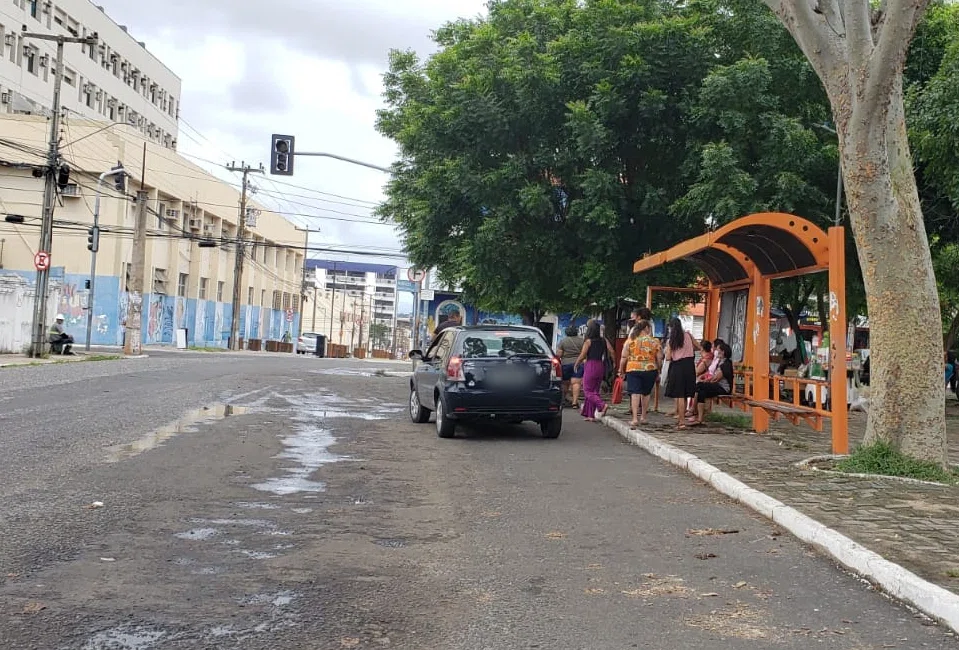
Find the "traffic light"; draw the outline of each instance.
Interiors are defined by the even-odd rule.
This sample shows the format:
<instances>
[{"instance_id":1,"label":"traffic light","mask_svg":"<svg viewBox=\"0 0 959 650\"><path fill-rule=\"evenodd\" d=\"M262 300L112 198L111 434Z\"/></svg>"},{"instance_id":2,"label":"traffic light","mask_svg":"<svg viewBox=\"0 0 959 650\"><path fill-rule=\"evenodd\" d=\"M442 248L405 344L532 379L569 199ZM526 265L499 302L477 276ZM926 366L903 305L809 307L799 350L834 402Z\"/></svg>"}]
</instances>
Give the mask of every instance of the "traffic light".
<instances>
[{"instance_id":1,"label":"traffic light","mask_svg":"<svg viewBox=\"0 0 959 650\"><path fill-rule=\"evenodd\" d=\"M125 193L126 189L126 172L121 171L115 175L115 189L121 193Z\"/></svg>"},{"instance_id":2,"label":"traffic light","mask_svg":"<svg viewBox=\"0 0 959 650\"><path fill-rule=\"evenodd\" d=\"M270 173L275 175L293 176L294 153L295 136L280 135L274 134L272 137L271 160Z\"/></svg>"},{"instance_id":3,"label":"traffic light","mask_svg":"<svg viewBox=\"0 0 959 650\"><path fill-rule=\"evenodd\" d=\"M88 250L94 253L98 252L99 244L99 239L100 231L99 227L95 226L88 229Z\"/></svg>"},{"instance_id":4,"label":"traffic light","mask_svg":"<svg viewBox=\"0 0 959 650\"><path fill-rule=\"evenodd\" d=\"M64 164L59 168L57 178L57 184L61 190L65 188L68 185L70 176L70 167Z\"/></svg>"}]
</instances>

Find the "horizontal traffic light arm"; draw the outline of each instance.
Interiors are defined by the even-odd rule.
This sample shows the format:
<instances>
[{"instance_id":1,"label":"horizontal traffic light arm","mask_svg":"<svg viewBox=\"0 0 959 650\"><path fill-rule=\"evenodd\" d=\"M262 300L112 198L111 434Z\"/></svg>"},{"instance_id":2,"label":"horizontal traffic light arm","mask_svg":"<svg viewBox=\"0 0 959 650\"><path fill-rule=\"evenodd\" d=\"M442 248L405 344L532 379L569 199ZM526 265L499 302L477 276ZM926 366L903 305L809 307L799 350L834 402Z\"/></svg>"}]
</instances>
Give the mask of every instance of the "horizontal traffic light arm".
<instances>
[{"instance_id":1,"label":"horizontal traffic light arm","mask_svg":"<svg viewBox=\"0 0 959 650\"><path fill-rule=\"evenodd\" d=\"M326 157L335 159L353 164L370 168L387 173L391 173L391 170L388 168L338 155L330 153L320 152L301 152L297 151L292 155L297 156Z\"/></svg>"}]
</instances>

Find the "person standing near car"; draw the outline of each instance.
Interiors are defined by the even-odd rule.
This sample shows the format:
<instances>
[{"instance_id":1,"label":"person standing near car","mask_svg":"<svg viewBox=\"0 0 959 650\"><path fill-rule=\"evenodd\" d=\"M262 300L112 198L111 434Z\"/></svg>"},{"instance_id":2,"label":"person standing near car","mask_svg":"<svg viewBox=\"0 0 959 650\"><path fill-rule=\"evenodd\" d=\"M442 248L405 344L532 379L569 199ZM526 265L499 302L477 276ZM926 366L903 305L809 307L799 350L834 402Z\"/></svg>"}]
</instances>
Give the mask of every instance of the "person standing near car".
<instances>
[{"instance_id":1,"label":"person standing near car","mask_svg":"<svg viewBox=\"0 0 959 650\"><path fill-rule=\"evenodd\" d=\"M562 366L563 392L564 396L569 395L572 408L579 408L579 398L583 374L575 369L576 363L585 344L585 339L579 335L579 329L574 325L570 325L565 332L565 336L560 342L557 349L557 353L560 358Z\"/></svg>"},{"instance_id":2,"label":"person standing near car","mask_svg":"<svg viewBox=\"0 0 959 650\"><path fill-rule=\"evenodd\" d=\"M631 330L629 339L624 347L619 370L620 376L625 376L631 405L632 419L630 426L634 429L640 424L646 424L650 396L655 385L662 358L662 353L659 341L651 335L652 326L648 321L642 320Z\"/></svg>"},{"instance_id":3,"label":"person standing near car","mask_svg":"<svg viewBox=\"0 0 959 650\"><path fill-rule=\"evenodd\" d=\"M460 325L461 318L460 311L456 310L449 313L447 319L438 325L433 332L433 340L435 341L441 332L448 328Z\"/></svg>"},{"instance_id":4,"label":"person standing near car","mask_svg":"<svg viewBox=\"0 0 959 650\"><path fill-rule=\"evenodd\" d=\"M600 323L592 319L587 327L586 340L582 350L574 365L574 371L578 371L583 366L583 389L585 397L581 413L586 420L592 422L605 416L608 408L602 399L600 392L601 386L606 373L605 360L615 358L615 352L609 342L602 336Z\"/></svg>"}]
</instances>

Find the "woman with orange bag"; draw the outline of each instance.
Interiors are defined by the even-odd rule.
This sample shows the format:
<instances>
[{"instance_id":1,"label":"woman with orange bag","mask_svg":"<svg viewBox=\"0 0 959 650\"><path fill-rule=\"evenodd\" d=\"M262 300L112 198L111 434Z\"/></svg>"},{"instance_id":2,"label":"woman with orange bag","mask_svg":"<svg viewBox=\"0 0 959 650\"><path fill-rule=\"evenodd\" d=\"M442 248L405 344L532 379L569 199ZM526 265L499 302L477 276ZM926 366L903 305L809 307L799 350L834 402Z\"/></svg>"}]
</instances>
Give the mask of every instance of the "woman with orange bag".
<instances>
[{"instance_id":1,"label":"woman with orange bag","mask_svg":"<svg viewBox=\"0 0 959 650\"><path fill-rule=\"evenodd\" d=\"M652 334L652 328L650 322L644 320L634 326L624 347L620 363L619 373L626 378L627 391L630 395L632 418L630 426L633 430L640 424L646 424L650 395L656 383L657 374L662 362L663 355L660 343Z\"/></svg>"}]
</instances>

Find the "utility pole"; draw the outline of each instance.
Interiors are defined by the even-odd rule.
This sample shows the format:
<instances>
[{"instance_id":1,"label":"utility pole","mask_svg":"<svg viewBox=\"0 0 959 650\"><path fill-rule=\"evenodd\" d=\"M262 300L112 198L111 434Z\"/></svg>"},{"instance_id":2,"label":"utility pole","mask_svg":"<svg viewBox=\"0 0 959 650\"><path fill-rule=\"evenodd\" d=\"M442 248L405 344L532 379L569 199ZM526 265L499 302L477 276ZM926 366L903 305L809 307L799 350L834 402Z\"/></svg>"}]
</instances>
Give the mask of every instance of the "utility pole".
<instances>
[{"instance_id":1,"label":"utility pole","mask_svg":"<svg viewBox=\"0 0 959 650\"><path fill-rule=\"evenodd\" d=\"M248 177L250 173L265 173L262 165L258 168L252 168L243 162L239 168L232 164L226 168L229 172L243 172L238 224L238 233L236 245L233 285L232 308L232 317L229 344L231 350L238 350L238 336L240 313L241 287L245 255L246 216L247 208Z\"/></svg>"},{"instance_id":2,"label":"utility pole","mask_svg":"<svg viewBox=\"0 0 959 650\"><path fill-rule=\"evenodd\" d=\"M88 248L91 252L91 267L89 285L87 322L85 350L90 351L94 313L96 273L97 254L98 250L100 230L99 225L99 217L102 185L105 178L109 176L117 176L117 181L115 185L116 191L125 192L124 182L125 174L121 161L117 166L99 176L95 200L93 227L89 231Z\"/></svg>"},{"instance_id":3,"label":"utility pole","mask_svg":"<svg viewBox=\"0 0 959 650\"><path fill-rule=\"evenodd\" d=\"M136 200L137 211L131 260L130 286L128 288L128 304L125 324L124 345L124 354L130 356L139 356L142 351L142 303L144 288L146 249L147 211L148 192L144 190L147 149L147 143L143 142L143 147L140 185Z\"/></svg>"},{"instance_id":4,"label":"utility pole","mask_svg":"<svg viewBox=\"0 0 959 650\"><path fill-rule=\"evenodd\" d=\"M139 356L142 351L142 302L144 293L147 217L148 192L141 190L137 192L136 205L137 211L131 265L131 272L124 344L124 354L130 356Z\"/></svg>"},{"instance_id":5,"label":"utility pole","mask_svg":"<svg viewBox=\"0 0 959 650\"><path fill-rule=\"evenodd\" d=\"M332 287L331 292L330 315L330 329L329 340L332 344L333 336L333 320L335 309L336 281L336 262L333 263Z\"/></svg>"},{"instance_id":6,"label":"utility pole","mask_svg":"<svg viewBox=\"0 0 959 650\"><path fill-rule=\"evenodd\" d=\"M51 35L28 32L24 25L23 38L57 42L57 49L50 133L45 173L45 183L39 253L46 253L48 261L44 268L37 268L32 334L31 356L37 358L43 355L47 334L46 318L52 239L53 219L56 199L57 179L60 172L59 134L61 113L60 99L64 65L64 47L66 43L80 43L95 46L99 36L95 33L85 38Z\"/></svg>"},{"instance_id":7,"label":"utility pole","mask_svg":"<svg viewBox=\"0 0 959 650\"><path fill-rule=\"evenodd\" d=\"M306 278L307 268L306 264L309 247L309 235L312 233L321 233L320 229L300 228L295 226L295 230L304 232L304 238L301 293L302 298L306 298ZM297 340L304 330L304 320L303 299L300 302L300 317L296 336ZM312 326L314 332L316 331L315 324L316 305L315 278L315 270L314 273L312 283L314 289L313 294L313 318L314 322Z\"/></svg>"}]
</instances>

